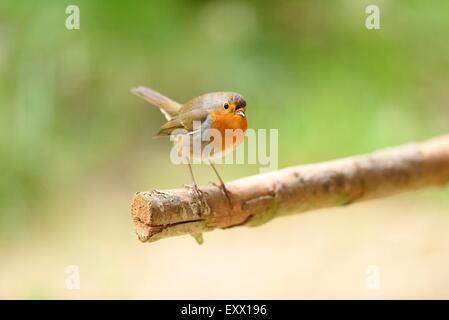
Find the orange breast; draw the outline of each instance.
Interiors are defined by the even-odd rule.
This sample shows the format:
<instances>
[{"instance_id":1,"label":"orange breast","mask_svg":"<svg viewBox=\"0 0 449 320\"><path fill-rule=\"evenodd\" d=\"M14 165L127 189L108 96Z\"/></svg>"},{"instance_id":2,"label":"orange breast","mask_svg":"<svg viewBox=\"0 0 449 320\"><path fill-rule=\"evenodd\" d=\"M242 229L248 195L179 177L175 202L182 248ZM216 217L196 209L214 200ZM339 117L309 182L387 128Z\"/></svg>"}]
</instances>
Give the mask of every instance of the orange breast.
<instances>
[{"instance_id":1,"label":"orange breast","mask_svg":"<svg viewBox=\"0 0 449 320\"><path fill-rule=\"evenodd\" d=\"M238 133L240 128L241 133L244 133L247 129L247 122L246 118L231 113L229 114L224 114L210 113L212 120L211 128L218 130L221 134L222 138L222 150L233 147L237 145L243 141L243 134ZM226 143L226 130L234 130L236 131L231 131L232 135L232 140Z\"/></svg>"}]
</instances>

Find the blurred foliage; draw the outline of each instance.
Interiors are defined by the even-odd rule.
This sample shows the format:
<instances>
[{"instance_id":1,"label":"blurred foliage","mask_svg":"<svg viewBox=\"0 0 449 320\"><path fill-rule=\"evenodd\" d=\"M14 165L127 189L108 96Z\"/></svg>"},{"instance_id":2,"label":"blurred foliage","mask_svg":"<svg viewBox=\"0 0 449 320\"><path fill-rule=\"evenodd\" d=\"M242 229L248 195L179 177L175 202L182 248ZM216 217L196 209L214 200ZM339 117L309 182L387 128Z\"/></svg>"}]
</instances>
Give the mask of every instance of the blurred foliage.
<instances>
[{"instance_id":1,"label":"blurred foliage","mask_svg":"<svg viewBox=\"0 0 449 320\"><path fill-rule=\"evenodd\" d=\"M377 31L365 29L365 7L373 1L342 0L338 1L142 1L55 1L1 0L0 5L0 167L3 174L0 180L0 230L13 230L31 219L38 225L53 215L63 214L51 208L59 201L68 206L90 188L119 188L123 197L129 198L136 190L180 185L189 181L182 168L174 168L168 161L168 141L150 139L164 120L159 113L129 93L131 87L142 84L152 87L177 100L184 101L205 92L227 90L240 91L247 99L250 125L255 128L279 128L279 166L319 161L370 151L377 148L423 139L446 132L449 119L449 40L449 1L377 1L381 8L381 29ZM65 7L71 4L79 5L81 12L81 29L70 31L65 28ZM227 178L258 172L255 166L223 167Z\"/></svg>"}]
</instances>

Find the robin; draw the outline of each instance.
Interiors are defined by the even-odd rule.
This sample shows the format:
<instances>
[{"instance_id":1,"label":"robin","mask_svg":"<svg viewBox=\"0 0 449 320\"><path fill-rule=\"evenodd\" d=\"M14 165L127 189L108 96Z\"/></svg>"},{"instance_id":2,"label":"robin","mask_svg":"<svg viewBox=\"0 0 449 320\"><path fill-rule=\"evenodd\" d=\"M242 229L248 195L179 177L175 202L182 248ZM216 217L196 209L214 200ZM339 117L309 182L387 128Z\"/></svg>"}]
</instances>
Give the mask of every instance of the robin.
<instances>
[{"instance_id":1,"label":"robin","mask_svg":"<svg viewBox=\"0 0 449 320\"><path fill-rule=\"evenodd\" d=\"M167 121L155 136L171 136L178 151L186 160L194 188L198 195L202 195L194 177L191 164L197 158L208 162L214 171L226 196L230 202L230 195L212 160L222 157L227 153L234 150L236 146L242 142L244 134L247 129L246 108L246 102L242 95L234 92L220 92L208 93L197 97L183 104L177 102L147 87L140 86L132 89L132 93L144 99L160 109ZM209 148L211 152L204 153L211 142L219 143L220 148ZM196 142L198 142L200 152L195 152L194 147ZM187 141L188 146L187 153L185 147Z\"/></svg>"}]
</instances>

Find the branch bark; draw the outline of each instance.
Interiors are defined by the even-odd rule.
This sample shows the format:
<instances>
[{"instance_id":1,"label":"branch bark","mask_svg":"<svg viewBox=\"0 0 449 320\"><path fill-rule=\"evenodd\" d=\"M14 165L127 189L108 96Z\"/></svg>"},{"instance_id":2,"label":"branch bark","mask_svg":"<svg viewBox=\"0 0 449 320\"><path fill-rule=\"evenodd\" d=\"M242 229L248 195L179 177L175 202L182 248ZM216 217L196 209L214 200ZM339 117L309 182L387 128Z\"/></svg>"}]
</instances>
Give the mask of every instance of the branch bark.
<instances>
[{"instance_id":1,"label":"branch bark","mask_svg":"<svg viewBox=\"0 0 449 320\"><path fill-rule=\"evenodd\" d=\"M131 209L132 217L139 240L143 242L148 242L171 236L190 234L199 239L202 232L210 231L216 228L227 228L239 226L255 226L263 224L275 217L328 207L346 205L355 202L388 196L401 192L433 186L442 186L449 182L449 134L418 144L411 144L383 150L369 154L316 164L291 167L273 172L247 177L225 184L233 197L230 204L220 187L214 186L201 187L203 198L198 198L193 190L188 188L146 192L137 192L134 196Z\"/></svg>"}]
</instances>

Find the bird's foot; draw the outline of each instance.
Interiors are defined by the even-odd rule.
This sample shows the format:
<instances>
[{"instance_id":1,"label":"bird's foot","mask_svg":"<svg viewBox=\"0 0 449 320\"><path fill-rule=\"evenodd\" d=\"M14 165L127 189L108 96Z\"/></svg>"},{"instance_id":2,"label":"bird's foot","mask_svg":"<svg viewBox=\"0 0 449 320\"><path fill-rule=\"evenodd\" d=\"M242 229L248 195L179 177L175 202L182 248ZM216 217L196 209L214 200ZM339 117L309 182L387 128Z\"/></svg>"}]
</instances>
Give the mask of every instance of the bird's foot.
<instances>
[{"instance_id":1,"label":"bird's foot","mask_svg":"<svg viewBox=\"0 0 449 320\"><path fill-rule=\"evenodd\" d=\"M202 190L198 187L199 186L195 184L193 185L194 186L185 184L184 186L189 189L193 190L193 192L196 196L198 199L202 200L204 199L204 195Z\"/></svg>"},{"instance_id":2,"label":"bird's foot","mask_svg":"<svg viewBox=\"0 0 449 320\"><path fill-rule=\"evenodd\" d=\"M200 188L195 184L193 187L193 189L197 196L201 201L204 201L204 194Z\"/></svg>"},{"instance_id":3,"label":"bird's foot","mask_svg":"<svg viewBox=\"0 0 449 320\"><path fill-rule=\"evenodd\" d=\"M186 185L188 184L184 185L187 189L192 190L192 192L198 203L199 207L199 215L201 216L203 211L205 211L207 215L207 210L204 208L208 208L208 206L203 192L195 183L192 187L192 185Z\"/></svg>"},{"instance_id":4,"label":"bird's foot","mask_svg":"<svg viewBox=\"0 0 449 320\"><path fill-rule=\"evenodd\" d=\"M230 192L226 187L224 183L219 185L213 182L209 182L213 185L216 186L216 187L221 189L225 195L232 209L233 206L232 197Z\"/></svg>"}]
</instances>

